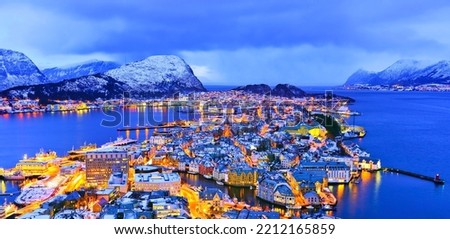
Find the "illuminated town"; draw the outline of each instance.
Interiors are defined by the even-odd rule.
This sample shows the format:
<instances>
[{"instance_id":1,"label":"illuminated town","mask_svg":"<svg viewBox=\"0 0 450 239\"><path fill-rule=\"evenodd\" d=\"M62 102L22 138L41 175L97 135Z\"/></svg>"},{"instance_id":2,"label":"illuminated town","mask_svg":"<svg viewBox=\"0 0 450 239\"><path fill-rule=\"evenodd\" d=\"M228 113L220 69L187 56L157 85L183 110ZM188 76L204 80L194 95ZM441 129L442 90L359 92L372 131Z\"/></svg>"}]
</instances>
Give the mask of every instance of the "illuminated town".
<instances>
[{"instance_id":1,"label":"illuminated town","mask_svg":"<svg viewBox=\"0 0 450 239\"><path fill-rule=\"evenodd\" d=\"M42 218L97 218L101 219L116 218L334 218L333 211L338 201L328 186L334 184L359 184L361 171L376 171L381 169L381 162L354 144L349 144L345 140L350 138L365 137L364 127L347 124L347 120L359 113L350 111L347 99L324 96L296 98L288 98L248 93L240 91L221 92L205 92L178 96L173 99L140 101L120 100L111 105L111 109L152 107L164 110L173 107L192 116L191 119L180 119L155 125L150 124L118 128L126 135L103 145L87 144L67 152L66 156L58 156L55 152L42 150L32 157L25 155L12 169L0 169L0 176L5 180L15 180L21 183L21 191L10 195L17 196L13 203L2 205L0 217L25 219ZM266 203L262 205L241 200L224 192L223 187L246 188L255 192L256 197ZM196 177L214 182L216 187L192 185L185 181L184 177ZM145 140L139 141L129 136L140 131L145 135ZM85 103L77 103L73 111L88 110ZM5 186L3 181L1 194L5 194Z\"/></svg>"}]
</instances>

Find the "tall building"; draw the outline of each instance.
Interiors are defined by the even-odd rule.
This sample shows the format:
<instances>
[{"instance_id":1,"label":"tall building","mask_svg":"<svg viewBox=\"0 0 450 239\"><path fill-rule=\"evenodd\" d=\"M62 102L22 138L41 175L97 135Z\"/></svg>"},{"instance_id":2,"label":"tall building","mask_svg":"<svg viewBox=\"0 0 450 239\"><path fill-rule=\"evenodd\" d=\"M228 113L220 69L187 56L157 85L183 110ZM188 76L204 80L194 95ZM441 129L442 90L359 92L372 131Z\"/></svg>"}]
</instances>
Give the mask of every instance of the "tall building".
<instances>
[{"instance_id":1,"label":"tall building","mask_svg":"<svg viewBox=\"0 0 450 239\"><path fill-rule=\"evenodd\" d=\"M106 188L108 184L108 181L112 173L120 172L124 174L128 174L129 164L129 160L127 156L127 152L124 150L118 149L111 147L112 148L100 148L86 153L86 182L88 187Z\"/></svg>"}]
</instances>

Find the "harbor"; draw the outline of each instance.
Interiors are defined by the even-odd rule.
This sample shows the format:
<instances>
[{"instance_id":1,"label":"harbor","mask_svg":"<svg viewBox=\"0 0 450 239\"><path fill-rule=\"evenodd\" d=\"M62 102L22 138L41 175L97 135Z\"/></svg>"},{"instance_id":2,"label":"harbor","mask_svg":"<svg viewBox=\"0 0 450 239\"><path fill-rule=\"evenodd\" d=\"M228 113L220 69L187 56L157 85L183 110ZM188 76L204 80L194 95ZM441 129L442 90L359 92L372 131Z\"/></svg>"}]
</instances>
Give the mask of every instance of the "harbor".
<instances>
[{"instance_id":1,"label":"harbor","mask_svg":"<svg viewBox=\"0 0 450 239\"><path fill-rule=\"evenodd\" d=\"M421 192L430 192L430 190L436 190L436 193L440 193L440 187L430 187L429 183L422 184L420 181L429 182L434 177L428 176L430 180L421 180L418 182L419 177L412 177L394 172L385 172L382 170L367 174L363 173L359 180L355 180L356 184L352 182L346 185L330 185L330 190L336 197L338 203L334 208L333 215L345 218L359 217L348 213L355 211L347 206L351 202L353 197L367 197L364 195L369 195L375 199L381 195L387 195L391 192L385 190L397 191L409 185L421 185ZM372 133L362 139L348 140L345 141L348 146L361 157L361 163L363 159L368 160L364 164L364 170L371 171L378 168L376 158L381 158L384 164L393 165L397 168L411 168L404 165L398 164L390 159L390 155L384 154L380 155L377 151L371 150L374 146L366 144L373 138L377 136L376 132L384 129L375 129L371 126L375 124L363 121L367 114L364 116L359 118L357 123L365 126L365 129ZM108 138L113 138L118 135L115 129L111 132L106 130L99 126L97 131L102 132L97 134L88 134L93 130L83 133L83 135L90 135L94 138L76 136L80 139L76 145L85 145L86 151L94 149L94 145L104 145ZM52 117L61 118L65 117L66 120L75 119L83 121L89 120L88 125L94 125L102 119L102 113L93 111L80 115L73 113L59 116L60 113L52 114ZM243 188L244 193L240 192L240 188L228 193L231 197L235 196L239 199L248 203L255 202L255 199L250 199L255 197L255 193L258 187L254 185L251 191L250 186L247 188ZM64 145L65 141L61 141L62 144L54 143L46 143L47 140L51 140L51 137L39 137L44 145L54 145L58 151L58 154L67 155L69 152L57 148L63 146L63 149L72 149L70 154L78 155L82 155L86 152L82 150L75 150L72 143ZM129 137L135 139L140 143L146 140L151 139L153 143L160 139L151 134L144 135L141 130L141 135L135 130L129 130ZM14 197L18 196L16 188L19 186L10 186L16 181L6 181L7 190L6 195L0 197L2 201L7 197L9 202L14 201ZM376 215L377 212L368 207L359 206L366 209L363 211L356 211L357 215ZM428 175L433 175L435 170L417 168L417 171L421 171L428 172ZM212 182L209 187L222 187L213 180L207 180ZM267 206L272 209L271 203L263 202L259 204L264 208ZM40 121L41 118L29 118L28 121ZM70 135L76 135L83 131L72 132L68 131ZM384 137L382 142L387 141L389 143L390 137ZM92 147L87 147L86 141L95 143L90 146ZM357 143L360 147L351 147L353 142ZM394 205L401 206L394 201L388 201ZM358 109L358 111L367 112L367 109ZM441 172L443 176L447 175L445 170ZM19 116L17 115L9 119L10 121ZM17 154L23 154L25 151L18 151ZM207 177L213 176L213 174L206 173ZM202 174L198 173L197 176L203 178ZM170 134L163 134L164 137L170 136ZM408 196L408 192L404 191L403 194ZM160 160L158 156L152 160ZM9 145L9 147L14 149L14 145ZM225 187L235 190L231 187L225 185ZM273 206L276 211L279 206ZM51 131L53 127L46 127ZM173 130L168 127L167 132ZM16 193L12 196L9 192ZM44 119L49 116L43 115ZM409 161L415 159L410 157ZM295 208L295 206L288 206L291 208ZM33 152L26 152L31 155ZM79 161L81 156L77 156ZM193 172L195 172L195 167L193 167ZM57 136L56 138L61 138L61 136ZM17 163L17 160L11 162ZM132 118L132 124L134 119L136 118ZM123 131L118 132L123 134ZM8 165L8 160L5 164ZM306 209L306 206L301 208ZM95 137L104 135L102 137ZM91 118L95 116L97 118ZM76 124L74 121L72 124ZM51 135L55 135L53 132ZM14 137L14 134L10 134ZM433 158L435 155L431 155ZM372 160L372 163L368 162ZM189 174L194 176L194 174Z\"/></svg>"}]
</instances>

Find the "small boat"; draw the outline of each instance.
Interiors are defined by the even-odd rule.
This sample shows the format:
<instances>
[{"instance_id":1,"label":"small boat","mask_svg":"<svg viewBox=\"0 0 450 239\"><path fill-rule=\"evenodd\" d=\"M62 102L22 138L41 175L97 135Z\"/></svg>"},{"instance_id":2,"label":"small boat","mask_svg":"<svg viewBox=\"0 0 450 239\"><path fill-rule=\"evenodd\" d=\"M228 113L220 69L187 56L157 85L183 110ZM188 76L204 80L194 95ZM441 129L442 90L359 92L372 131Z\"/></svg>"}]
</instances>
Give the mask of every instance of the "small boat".
<instances>
[{"instance_id":1,"label":"small boat","mask_svg":"<svg viewBox=\"0 0 450 239\"><path fill-rule=\"evenodd\" d=\"M322 207L322 209L326 211L330 211L335 210L335 208L328 204L323 204Z\"/></svg>"},{"instance_id":2,"label":"small boat","mask_svg":"<svg viewBox=\"0 0 450 239\"><path fill-rule=\"evenodd\" d=\"M207 179L212 179L212 175L208 174L209 175L206 174L202 176Z\"/></svg>"},{"instance_id":3,"label":"small boat","mask_svg":"<svg viewBox=\"0 0 450 239\"><path fill-rule=\"evenodd\" d=\"M435 184L437 184L441 185L445 184L445 181L442 179L441 179L439 174L436 174L434 179L433 180Z\"/></svg>"},{"instance_id":4,"label":"small boat","mask_svg":"<svg viewBox=\"0 0 450 239\"><path fill-rule=\"evenodd\" d=\"M298 210L302 208L302 206L300 205L290 205L286 206L287 209L292 210Z\"/></svg>"},{"instance_id":5,"label":"small boat","mask_svg":"<svg viewBox=\"0 0 450 239\"><path fill-rule=\"evenodd\" d=\"M20 181L25 179L25 177L22 173L21 171L16 171L12 173L4 174L3 176L5 180L14 181Z\"/></svg>"},{"instance_id":6,"label":"small boat","mask_svg":"<svg viewBox=\"0 0 450 239\"><path fill-rule=\"evenodd\" d=\"M220 185L224 185L224 182L222 181L216 181L216 184Z\"/></svg>"},{"instance_id":7,"label":"small boat","mask_svg":"<svg viewBox=\"0 0 450 239\"><path fill-rule=\"evenodd\" d=\"M357 177L359 178L354 178L352 181L352 183L359 184L361 182L361 178Z\"/></svg>"},{"instance_id":8,"label":"small boat","mask_svg":"<svg viewBox=\"0 0 450 239\"><path fill-rule=\"evenodd\" d=\"M314 209L314 206L310 205L306 206L306 208L310 210Z\"/></svg>"},{"instance_id":9,"label":"small boat","mask_svg":"<svg viewBox=\"0 0 450 239\"><path fill-rule=\"evenodd\" d=\"M358 138L359 136L356 132L352 131L349 131L345 132L343 136L344 136L344 139L349 139Z\"/></svg>"}]
</instances>

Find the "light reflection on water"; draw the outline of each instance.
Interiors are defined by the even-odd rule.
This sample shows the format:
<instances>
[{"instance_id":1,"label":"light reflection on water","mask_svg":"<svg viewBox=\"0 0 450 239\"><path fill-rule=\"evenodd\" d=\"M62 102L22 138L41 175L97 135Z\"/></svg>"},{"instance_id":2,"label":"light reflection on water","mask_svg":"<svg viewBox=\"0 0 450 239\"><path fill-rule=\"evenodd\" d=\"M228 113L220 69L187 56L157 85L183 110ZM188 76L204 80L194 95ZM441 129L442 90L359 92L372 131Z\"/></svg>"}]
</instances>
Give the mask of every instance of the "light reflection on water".
<instances>
[{"instance_id":1,"label":"light reflection on water","mask_svg":"<svg viewBox=\"0 0 450 239\"><path fill-rule=\"evenodd\" d=\"M431 176L439 172L444 179L450 180L450 160L446 160L448 156L447 140L450 136L450 116L447 109L450 93L396 92L335 92L356 99L356 103L350 108L363 113L361 117L357 117L356 124L365 126L368 133L366 137L354 141L370 152L372 156L382 160L382 165L407 170ZM449 191L443 186L436 186L431 182L392 173L379 172L362 174L361 183L353 185L330 185L338 200L336 216L344 218L450 218ZM0 167L8 168L13 167L24 154L33 155L41 148L54 150L61 156L74 146L78 147L86 142L101 145L117 136L116 127L102 127L100 123L102 119L109 119L100 111L89 111L81 114L65 113L24 113L12 115L0 115L0 141L2 145L0 152ZM224 191L245 201L263 205L264 203L255 198L255 192L245 189L224 187ZM161 113L171 111L164 107L152 109L152 116L156 119L163 119ZM205 179L204 183L209 187L222 187L213 181ZM138 125L136 110L131 116L131 126ZM12 191L19 186L6 182L6 190ZM152 134L151 130L145 133L146 138ZM136 132L130 132L130 137L136 137ZM423 104L422 108L418 109L417 103ZM151 111L143 110L145 116ZM145 136L141 131L138 136ZM193 183L200 181L192 179Z\"/></svg>"}]
</instances>

